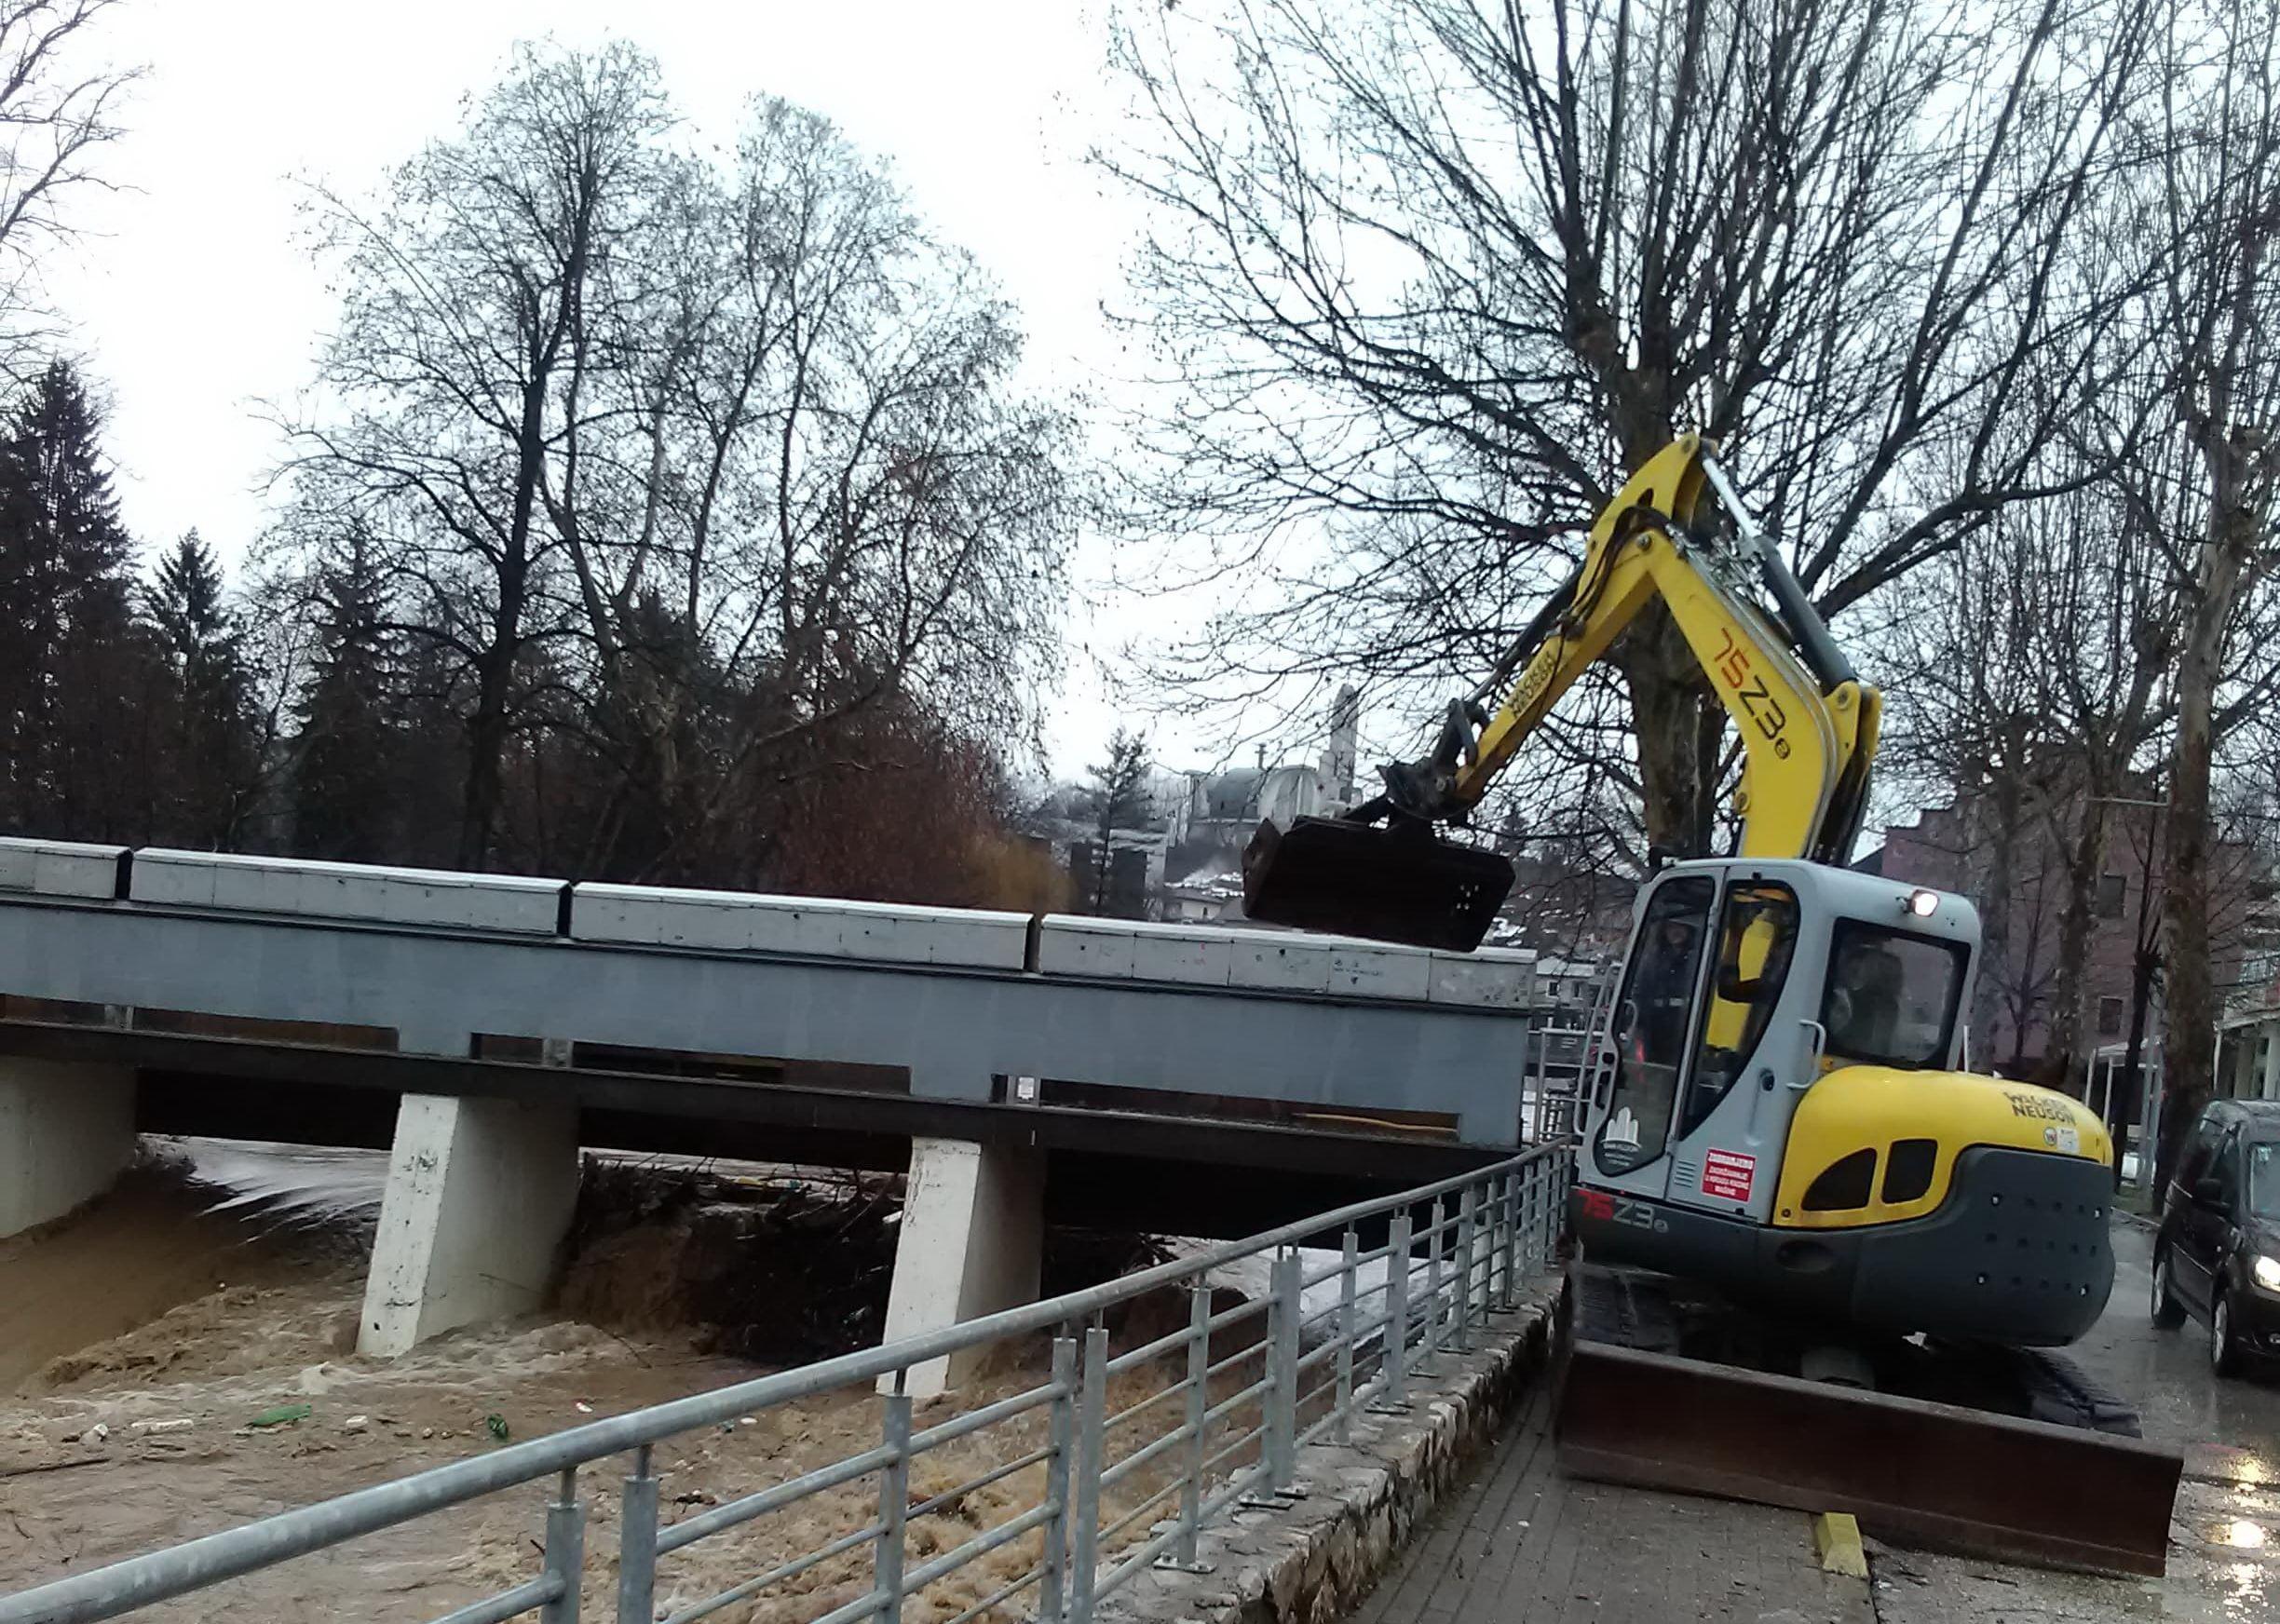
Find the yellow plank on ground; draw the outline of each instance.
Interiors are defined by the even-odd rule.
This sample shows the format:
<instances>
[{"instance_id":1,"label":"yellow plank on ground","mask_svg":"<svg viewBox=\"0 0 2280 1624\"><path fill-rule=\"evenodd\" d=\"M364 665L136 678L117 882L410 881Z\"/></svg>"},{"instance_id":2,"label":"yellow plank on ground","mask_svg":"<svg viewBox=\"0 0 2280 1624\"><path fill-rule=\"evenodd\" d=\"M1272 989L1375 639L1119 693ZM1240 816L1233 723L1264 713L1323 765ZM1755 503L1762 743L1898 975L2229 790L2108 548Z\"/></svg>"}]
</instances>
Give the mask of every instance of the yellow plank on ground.
<instances>
[{"instance_id":1,"label":"yellow plank on ground","mask_svg":"<svg viewBox=\"0 0 2280 1624\"><path fill-rule=\"evenodd\" d=\"M1814 1546L1822 1567L1826 1572L1866 1579L1868 1576L1860 1531L1855 1517L1848 1513L1815 1513L1811 1518Z\"/></svg>"}]
</instances>

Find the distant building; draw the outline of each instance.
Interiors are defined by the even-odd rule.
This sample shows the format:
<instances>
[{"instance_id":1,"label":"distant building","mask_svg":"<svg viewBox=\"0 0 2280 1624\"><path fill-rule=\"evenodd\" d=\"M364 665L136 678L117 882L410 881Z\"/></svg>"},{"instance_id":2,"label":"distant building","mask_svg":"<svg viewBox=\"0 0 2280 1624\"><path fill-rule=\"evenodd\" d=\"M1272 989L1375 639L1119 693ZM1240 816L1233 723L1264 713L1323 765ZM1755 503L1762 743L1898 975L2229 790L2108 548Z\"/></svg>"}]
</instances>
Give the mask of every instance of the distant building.
<instances>
[{"instance_id":1,"label":"distant building","mask_svg":"<svg viewBox=\"0 0 2280 1624\"><path fill-rule=\"evenodd\" d=\"M1239 852L1263 819L1286 827L1295 818L1325 816L1334 808L1317 767L1303 764L1269 766L1262 765L1193 777L1190 793L1173 814L1169 826L1170 842L1176 848L1203 847Z\"/></svg>"},{"instance_id":2,"label":"distant building","mask_svg":"<svg viewBox=\"0 0 2280 1624\"><path fill-rule=\"evenodd\" d=\"M1536 999L1540 1006L1566 1011L1590 1011L1595 1008L1605 981L1612 972L1616 960L1565 958L1539 954L1534 968Z\"/></svg>"},{"instance_id":3,"label":"distant building","mask_svg":"<svg viewBox=\"0 0 2280 1624\"><path fill-rule=\"evenodd\" d=\"M1254 766L1187 775L1187 792L1170 810L1166 827L1168 876L1160 917L1192 920L1240 920L1242 852L1263 820L1286 828L1297 818L1336 816L1354 804L1360 698L1351 685L1339 688L1328 713L1328 745L1315 762L1269 765L1266 747L1260 746Z\"/></svg>"},{"instance_id":4,"label":"distant building","mask_svg":"<svg viewBox=\"0 0 2280 1624\"><path fill-rule=\"evenodd\" d=\"M2002 880L2002 823L1991 795L1961 794L1946 806L1924 808L1911 824L1887 827L1883 845L1853 864L1860 870L1969 897L1980 913L1983 950L1972 1014L1971 1046L1975 1063L2021 1076L2036 1074L2046 1057L2054 1019L2063 914L2070 890L2065 850L2039 805L2009 815L2007 894L1994 894ZM2141 934L2157 940L2163 879L2159 814L2148 786L2139 784L2110 805L2105 860L2093 892L2086 1049L2104 1050L2127 1042ZM2212 975L2222 993L2257 981L2261 942L2270 941L2270 884L2256 853L2244 843L2219 840L2212 852ZM2159 1046L2160 1010L2149 1008L2144 1039L2149 1049Z\"/></svg>"},{"instance_id":5,"label":"distant building","mask_svg":"<svg viewBox=\"0 0 2280 1624\"><path fill-rule=\"evenodd\" d=\"M1240 869L1218 871L1209 864L1185 877L1165 883L1159 916L1165 921L1188 923L1237 923L1242 919L1242 891Z\"/></svg>"}]
</instances>

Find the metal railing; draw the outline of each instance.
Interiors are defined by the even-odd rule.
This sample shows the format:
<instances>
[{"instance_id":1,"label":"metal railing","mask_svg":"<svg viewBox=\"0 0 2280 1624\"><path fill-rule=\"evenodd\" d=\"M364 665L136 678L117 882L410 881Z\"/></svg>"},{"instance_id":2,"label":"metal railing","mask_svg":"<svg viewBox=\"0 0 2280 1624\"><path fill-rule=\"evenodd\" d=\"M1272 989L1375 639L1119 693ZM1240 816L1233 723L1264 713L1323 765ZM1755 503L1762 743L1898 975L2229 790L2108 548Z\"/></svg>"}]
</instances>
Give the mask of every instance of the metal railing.
<instances>
[{"instance_id":1,"label":"metal railing","mask_svg":"<svg viewBox=\"0 0 2280 1624\"><path fill-rule=\"evenodd\" d=\"M609 1485L581 1487L581 1473L618 1455L629 1458L618 1493L617 1624L689 1624L736 1604L773 1598L812 1624L900 1620L904 1602L960 1573L970 1602L944 1624L1014 1617L1075 1624L1154 1563L1194 1570L1200 1528L1238 1506L1284 1503L1301 1447L1326 1435L1345 1441L1357 1411L1397 1411L1445 1351L1461 1350L1547 1265L1562 1231L1572 1150L1558 1144L1391 1198L1353 1205L1074 1293L509 1446L0 1598L0 1624L68 1624L112 1617L521 1485L552 1481L536 1574L445 1614L435 1624L490 1624L536 1613L543 1624L576 1624L590 1581L586 1559L590 1502ZM668 1522L660 1512L659 1445L819 1395L879 1387L877 1444ZM1010 1348L1014 1374L972 1393L972 1408L917 1427L908 1375L927 1360ZM757 1557L751 1531L799 1505L838 1514L832 1537ZM704 1543L740 1570L731 1584L676 1568L675 1557ZM1213 1277L1264 1260L1269 1289L1250 1300L1214 1291ZM1144 1309L1168 1304L1184 1324L1150 1336ZM915 1465L956 1480L914 1487Z\"/></svg>"},{"instance_id":2,"label":"metal railing","mask_svg":"<svg viewBox=\"0 0 2280 1624\"><path fill-rule=\"evenodd\" d=\"M1557 1008L1531 1022L1523 1042L1520 1128L1525 1142L1544 1144L1574 1140L1579 1135L1589 1099L1608 1061L1604 993L1589 1010Z\"/></svg>"}]
</instances>

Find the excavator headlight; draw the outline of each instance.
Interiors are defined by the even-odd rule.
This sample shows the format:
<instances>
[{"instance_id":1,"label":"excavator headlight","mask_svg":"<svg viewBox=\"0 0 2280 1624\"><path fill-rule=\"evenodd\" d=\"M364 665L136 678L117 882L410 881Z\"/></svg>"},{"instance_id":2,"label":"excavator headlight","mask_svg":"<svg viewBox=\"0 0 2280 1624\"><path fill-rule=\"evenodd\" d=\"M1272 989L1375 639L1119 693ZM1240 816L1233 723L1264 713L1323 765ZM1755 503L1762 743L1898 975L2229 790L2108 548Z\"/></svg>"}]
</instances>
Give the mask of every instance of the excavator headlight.
<instances>
[{"instance_id":1,"label":"excavator headlight","mask_svg":"<svg viewBox=\"0 0 2280 1624\"><path fill-rule=\"evenodd\" d=\"M1928 918L1936 912L1939 900L1937 894L1929 890L1918 889L1909 893L1905 905L1907 913L1919 918Z\"/></svg>"}]
</instances>

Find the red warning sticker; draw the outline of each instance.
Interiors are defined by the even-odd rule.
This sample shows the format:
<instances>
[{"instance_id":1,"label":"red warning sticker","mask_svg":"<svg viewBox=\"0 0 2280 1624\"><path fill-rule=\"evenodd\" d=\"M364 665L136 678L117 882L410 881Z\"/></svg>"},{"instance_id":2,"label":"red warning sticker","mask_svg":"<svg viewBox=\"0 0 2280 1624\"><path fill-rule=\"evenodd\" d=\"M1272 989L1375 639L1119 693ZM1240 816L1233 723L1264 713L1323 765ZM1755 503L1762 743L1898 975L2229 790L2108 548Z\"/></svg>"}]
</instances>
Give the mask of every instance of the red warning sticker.
<instances>
[{"instance_id":1,"label":"red warning sticker","mask_svg":"<svg viewBox=\"0 0 2280 1624\"><path fill-rule=\"evenodd\" d=\"M1712 1148L1705 1156L1700 1182L1701 1192L1711 1198L1741 1202L1749 1199L1757 1159L1753 1156Z\"/></svg>"}]
</instances>

